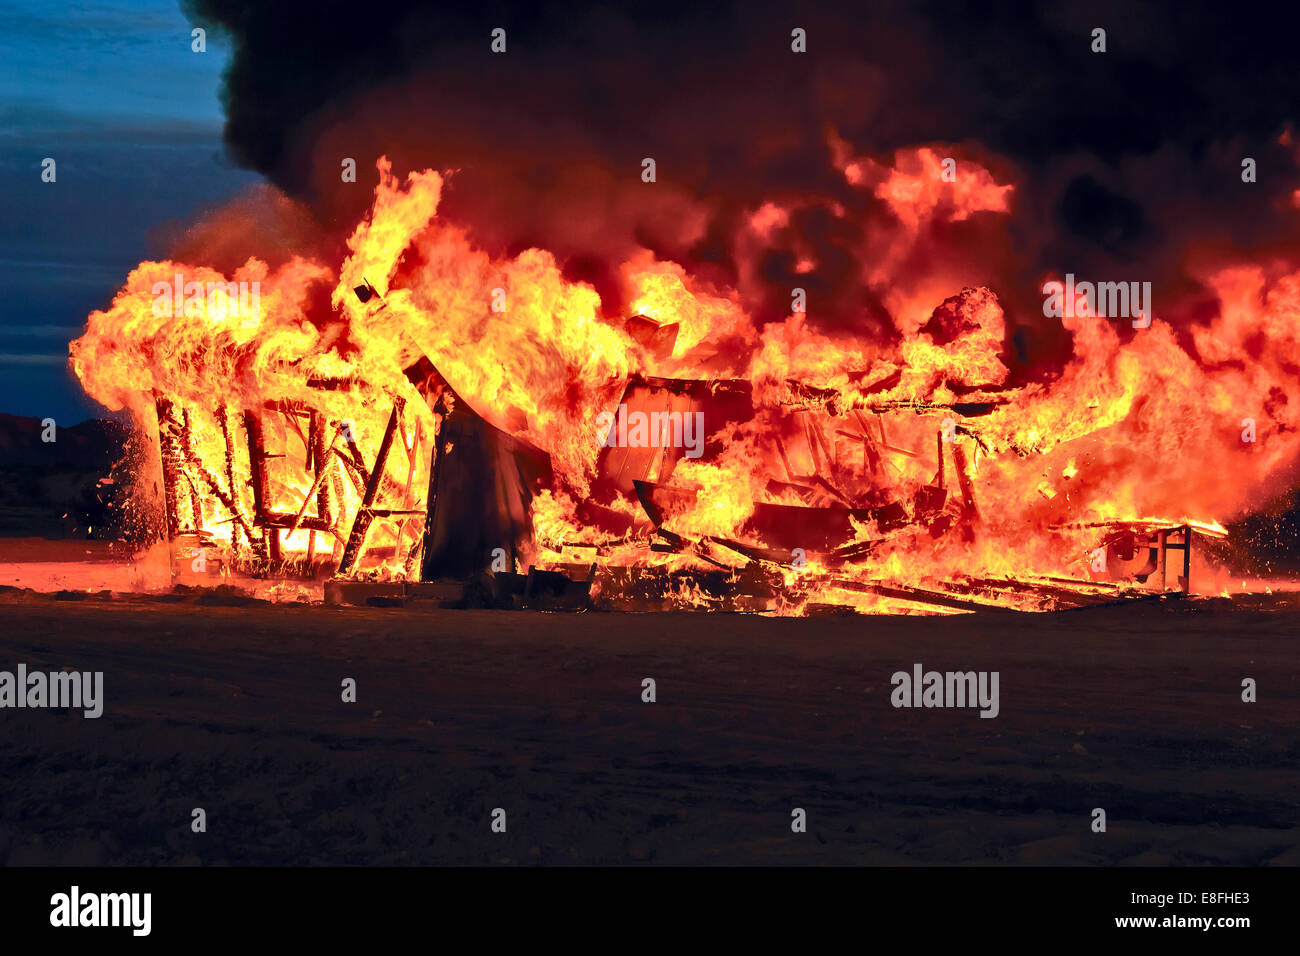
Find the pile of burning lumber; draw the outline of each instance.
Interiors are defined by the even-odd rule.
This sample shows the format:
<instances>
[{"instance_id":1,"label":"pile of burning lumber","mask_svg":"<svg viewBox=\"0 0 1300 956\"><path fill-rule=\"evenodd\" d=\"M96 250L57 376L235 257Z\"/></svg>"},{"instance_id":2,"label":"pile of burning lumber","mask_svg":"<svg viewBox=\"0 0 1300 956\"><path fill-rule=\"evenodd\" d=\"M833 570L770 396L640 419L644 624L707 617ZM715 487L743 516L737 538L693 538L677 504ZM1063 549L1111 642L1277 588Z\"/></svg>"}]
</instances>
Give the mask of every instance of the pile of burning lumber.
<instances>
[{"instance_id":1,"label":"pile of burning lumber","mask_svg":"<svg viewBox=\"0 0 1300 956\"><path fill-rule=\"evenodd\" d=\"M1102 556L1125 566L1121 575L926 576L882 577L862 565L880 545L900 534L973 541L981 518L967 448L980 446L978 419L1009 399L995 392L973 392L946 404L869 399L891 388L888 379L859 390L851 401L835 391L788 381L768 403L796 424L797 459L778 429L770 441L779 470L765 490L783 502L757 501L730 533L689 535L673 529L673 515L699 505L700 492L672 484L675 469L690 453L683 442L606 442L597 455L595 478L576 511L590 539L539 543L533 519L533 502L557 482L549 454L490 423L458 395L428 358L413 348L403 387L388 388L388 416L365 448L354 422L326 409L360 382L319 378L308 382L323 398L318 407L301 400L267 401L256 408L195 410L155 395L163 506L168 539L252 575L330 577L326 598L339 603L646 610L688 606L721 610L826 614L874 609L901 612L959 613L992 609L1031 610L1063 609L1165 594L1169 551L1181 554L1178 591L1190 594L1192 545L1198 536L1222 533L1209 525L1114 522L1068 526L1095 536ZM622 389L619 414L668 423L696 414L715 422L746 424L758 415L751 382L635 377ZM901 498L888 481L893 459L930 456L889 433L890 415L941 416L932 444L935 470L930 480ZM201 455L195 435L202 430L221 459ZM418 394L423 410L407 401Z\"/></svg>"}]
</instances>

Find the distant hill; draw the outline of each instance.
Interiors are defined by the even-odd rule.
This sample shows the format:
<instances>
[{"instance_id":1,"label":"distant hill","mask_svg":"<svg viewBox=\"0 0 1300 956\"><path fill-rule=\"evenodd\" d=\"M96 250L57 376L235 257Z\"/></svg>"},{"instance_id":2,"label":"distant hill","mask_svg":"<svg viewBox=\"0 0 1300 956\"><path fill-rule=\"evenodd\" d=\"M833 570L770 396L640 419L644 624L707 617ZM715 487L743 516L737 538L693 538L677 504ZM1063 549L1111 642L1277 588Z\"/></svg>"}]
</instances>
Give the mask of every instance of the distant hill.
<instances>
[{"instance_id":1,"label":"distant hill","mask_svg":"<svg viewBox=\"0 0 1300 956\"><path fill-rule=\"evenodd\" d=\"M55 428L53 442L42 441L42 420L0 413L0 536L70 537L115 536L110 505L120 493L116 483L101 483L125 454L132 434L128 427L116 421L92 419L73 426Z\"/></svg>"}]
</instances>

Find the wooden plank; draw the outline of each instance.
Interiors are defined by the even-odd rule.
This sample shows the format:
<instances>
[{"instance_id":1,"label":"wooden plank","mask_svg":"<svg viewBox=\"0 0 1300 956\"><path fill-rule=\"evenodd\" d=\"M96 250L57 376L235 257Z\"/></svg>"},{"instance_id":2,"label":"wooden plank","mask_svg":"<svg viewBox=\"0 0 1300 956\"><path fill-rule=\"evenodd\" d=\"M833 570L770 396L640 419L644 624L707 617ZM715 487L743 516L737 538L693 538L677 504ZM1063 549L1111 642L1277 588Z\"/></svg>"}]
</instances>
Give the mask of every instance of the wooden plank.
<instances>
[{"instance_id":1,"label":"wooden plank","mask_svg":"<svg viewBox=\"0 0 1300 956\"><path fill-rule=\"evenodd\" d=\"M352 528L345 546L337 573L341 575L349 572L360 556L370 524L375 516L372 507L382 480L400 415L404 405L404 399L396 397L376 456L376 460L365 489L362 502L354 518Z\"/></svg>"},{"instance_id":2,"label":"wooden plank","mask_svg":"<svg viewBox=\"0 0 1300 956\"><path fill-rule=\"evenodd\" d=\"M176 439L171 427L173 405L169 400L158 395L155 400L162 471L166 528L169 541L180 534L179 509L180 455Z\"/></svg>"},{"instance_id":3,"label":"wooden plank","mask_svg":"<svg viewBox=\"0 0 1300 956\"><path fill-rule=\"evenodd\" d=\"M281 560L279 529L265 527L267 484L267 477L265 468L264 433L260 414L250 410L245 410L244 417L250 464L251 481L254 499L254 514L253 523L263 529L264 545L268 560L275 564Z\"/></svg>"},{"instance_id":4,"label":"wooden plank","mask_svg":"<svg viewBox=\"0 0 1300 956\"><path fill-rule=\"evenodd\" d=\"M1016 609L994 604L963 599L941 592L900 585L888 585L871 582L861 582L838 579L830 579L827 583L831 586L844 589L938 606L971 611L982 611L999 610L1014 613L1021 613Z\"/></svg>"}]
</instances>

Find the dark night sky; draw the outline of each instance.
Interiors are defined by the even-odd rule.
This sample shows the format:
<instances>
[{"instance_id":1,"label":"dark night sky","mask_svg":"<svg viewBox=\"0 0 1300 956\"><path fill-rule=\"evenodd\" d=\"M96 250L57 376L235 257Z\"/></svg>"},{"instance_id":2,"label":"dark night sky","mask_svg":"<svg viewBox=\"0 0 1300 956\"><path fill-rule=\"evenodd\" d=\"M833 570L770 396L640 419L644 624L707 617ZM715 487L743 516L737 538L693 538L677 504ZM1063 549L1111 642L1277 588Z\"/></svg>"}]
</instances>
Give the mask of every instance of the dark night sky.
<instances>
[{"instance_id":1,"label":"dark night sky","mask_svg":"<svg viewBox=\"0 0 1300 956\"><path fill-rule=\"evenodd\" d=\"M236 167L223 152L218 85L230 48L211 42L205 55L191 52L191 25L170 0L114 0L102 3L0 5L0 224L0 411L72 423L104 411L84 395L66 366L67 342L78 335L90 310L106 306L126 274L140 259L165 252L150 238L162 223L188 218L261 178ZM48 156L57 160L57 183L41 183L41 160Z\"/></svg>"}]
</instances>

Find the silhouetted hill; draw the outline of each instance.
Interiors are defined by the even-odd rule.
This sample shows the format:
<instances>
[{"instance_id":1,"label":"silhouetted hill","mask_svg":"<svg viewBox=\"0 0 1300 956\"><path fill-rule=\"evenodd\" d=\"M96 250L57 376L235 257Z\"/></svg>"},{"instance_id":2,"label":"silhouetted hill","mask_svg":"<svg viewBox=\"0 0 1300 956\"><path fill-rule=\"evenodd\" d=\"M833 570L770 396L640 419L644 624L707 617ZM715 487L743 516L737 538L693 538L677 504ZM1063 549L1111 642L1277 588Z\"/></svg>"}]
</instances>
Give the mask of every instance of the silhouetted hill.
<instances>
[{"instance_id":1,"label":"silhouetted hill","mask_svg":"<svg viewBox=\"0 0 1300 956\"><path fill-rule=\"evenodd\" d=\"M114 465L124 456L131 430L117 421L93 419L69 427L55 427L52 441L44 441L42 420L0 413L0 536L33 536L58 537L112 534L109 506L118 492L116 482L106 482Z\"/></svg>"}]
</instances>

